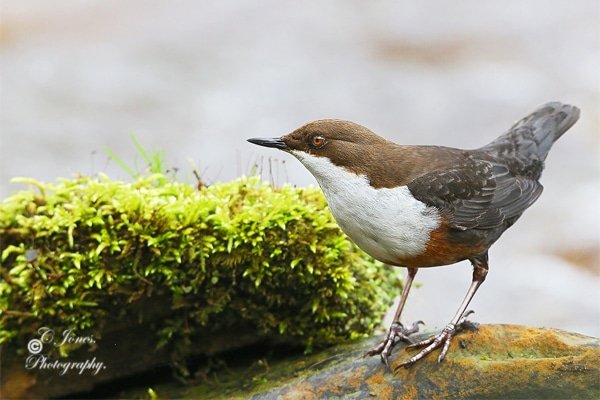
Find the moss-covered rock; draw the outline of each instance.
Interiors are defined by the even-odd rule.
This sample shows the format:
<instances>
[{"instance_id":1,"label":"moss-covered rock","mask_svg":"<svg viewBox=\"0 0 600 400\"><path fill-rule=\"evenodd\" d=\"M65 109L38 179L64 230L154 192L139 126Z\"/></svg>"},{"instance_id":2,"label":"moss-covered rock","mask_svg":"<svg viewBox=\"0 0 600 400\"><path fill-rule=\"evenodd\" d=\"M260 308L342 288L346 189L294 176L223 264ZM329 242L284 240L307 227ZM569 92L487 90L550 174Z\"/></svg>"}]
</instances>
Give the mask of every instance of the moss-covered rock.
<instances>
[{"instance_id":1,"label":"moss-covered rock","mask_svg":"<svg viewBox=\"0 0 600 400\"><path fill-rule=\"evenodd\" d=\"M69 329L81 335L95 335L98 349L104 345L103 336L124 329L146 328L148 352L160 348L172 359L181 359L198 349L197 342L201 337L203 352L222 350L227 344L211 346L211 338L218 342L223 333L236 329L237 337L250 332L263 339L268 338L311 347L367 336L376 326L398 290L399 282L395 272L374 261L354 246L340 231L331 216L319 190L288 187L276 188L253 177L199 189L155 175L129 183L100 178L83 177L53 185L25 180L38 188L17 193L0 203L0 339L4 355L18 358L27 354L26 344L43 325L59 332ZM58 346L51 349L51 357L68 356L77 346Z\"/></svg>"}]
</instances>

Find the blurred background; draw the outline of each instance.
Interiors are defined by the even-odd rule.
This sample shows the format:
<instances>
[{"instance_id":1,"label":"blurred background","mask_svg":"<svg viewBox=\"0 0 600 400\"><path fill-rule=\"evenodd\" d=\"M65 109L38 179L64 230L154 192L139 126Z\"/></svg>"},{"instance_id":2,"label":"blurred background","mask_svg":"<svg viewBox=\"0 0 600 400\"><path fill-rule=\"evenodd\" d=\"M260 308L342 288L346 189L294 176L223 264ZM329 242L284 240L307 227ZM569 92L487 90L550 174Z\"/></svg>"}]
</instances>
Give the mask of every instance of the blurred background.
<instances>
[{"instance_id":1,"label":"blurred background","mask_svg":"<svg viewBox=\"0 0 600 400\"><path fill-rule=\"evenodd\" d=\"M11 177L26 176L48 181L77 174L109 173L110 177L128 179L127 174L107 159L106 146L129 162L136 157L129 135L134 133L148 150L164 150L169 167L179 168L181 178L189 176L194 163L207 182L226 181L250 172L256 163L263 176L280 184L315 185L311 176L293 157L248 144L246 137L279 136L312 119L339 118L355 121L394 141L405 144L434 144L468 148L484 145L539 105L554 99L580 106L583 117L552 149L542 181L546 188L541 198L491 250L489 276L472 304L476 321L554 327L600 337L600 1L505 1L499 2L377 1L252 2L239 0L226 2L114 0L2 0L0 16L0 198L25 187L10 183ZM471 269L467 262L453 266L424 270L416 276L423 286L411 293L404 318L425 320L429 329L444 326L454 314L470 283Z\"/></svg>"}]
</instances>

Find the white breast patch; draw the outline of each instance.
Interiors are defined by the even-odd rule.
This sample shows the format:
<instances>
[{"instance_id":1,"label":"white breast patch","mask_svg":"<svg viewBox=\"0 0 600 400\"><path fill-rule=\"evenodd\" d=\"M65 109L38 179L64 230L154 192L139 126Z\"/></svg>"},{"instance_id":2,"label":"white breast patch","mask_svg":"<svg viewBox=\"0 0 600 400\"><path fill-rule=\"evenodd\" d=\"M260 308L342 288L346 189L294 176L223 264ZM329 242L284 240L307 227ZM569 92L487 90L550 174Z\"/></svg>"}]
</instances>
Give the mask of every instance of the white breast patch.
<instances>
[{"instance_id":1,"label":"white breast patch","mask_svg":"<svg viewBox=\"0 0 600 400\"><path fill-rule=\"evenodd\" d=\"M414 198L406 186L376 189L370 186L368 179L362 175L357 175L333 164L328 158L313 156L303 152L291 151L294 156L314 175L325 195L332 213L342 230L363 250L380 261L391 264L397 264L399 259L417 256L425 250L431 232L439 226L441 220L438 210L428 206Z\"/></svg>"}]
</instances>

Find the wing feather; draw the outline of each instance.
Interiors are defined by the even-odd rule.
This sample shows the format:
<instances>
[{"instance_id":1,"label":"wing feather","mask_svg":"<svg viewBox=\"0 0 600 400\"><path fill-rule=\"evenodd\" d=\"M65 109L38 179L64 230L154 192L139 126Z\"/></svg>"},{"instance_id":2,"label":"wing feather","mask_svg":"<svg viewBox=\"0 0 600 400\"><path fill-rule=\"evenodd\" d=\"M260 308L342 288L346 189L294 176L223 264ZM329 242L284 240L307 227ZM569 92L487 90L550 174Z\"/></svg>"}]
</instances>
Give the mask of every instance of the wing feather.
<instances>
[{"instance_id":1,"label":"wing feather","mask_svg":"<svg viewBox=\"0 0 600 400\"><path fill-rule=\"evenodd\" d=\"M512 224L540 195L543 189L541 183L526 177L513 175L507 166L492 160L482 160L473 159L451 169L432 171L417 178L408 184L409 189L414 197L429 205L439 208L450 227L461 230L476 229L492 229L507 224Z\"/></svg>"}]
</instances>

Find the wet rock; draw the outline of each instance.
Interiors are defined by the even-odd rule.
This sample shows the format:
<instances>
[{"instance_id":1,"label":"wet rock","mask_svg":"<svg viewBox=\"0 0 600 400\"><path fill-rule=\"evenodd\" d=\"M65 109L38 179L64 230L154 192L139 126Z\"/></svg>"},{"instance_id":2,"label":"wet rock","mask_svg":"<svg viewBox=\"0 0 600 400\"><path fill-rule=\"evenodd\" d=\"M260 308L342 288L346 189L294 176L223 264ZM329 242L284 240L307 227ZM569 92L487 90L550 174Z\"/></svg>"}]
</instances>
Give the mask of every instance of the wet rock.
<instances>
[{"instance_id":1,"label":"wet rock","mask_svg":"<svg viewBox=\"0 0 600 400\"><path fill-rule=\"evenodd\" d=\"M460 332L455 338L446 359L441 365L436 362L437 352L408 369L402 368L393 373L383 365L378 357L362 358L363 354L380 342L380 336L327 349L308 356L293 352L275 357L263 356L270 352L265 349L251 361L247 354L245 362L237 352L225 362L227 367L219 372L212 372L194 384L183 385L175 381L160 383L146 381L139 387L120 388L108 397L133 398L147 398L149 388L161 398L244 399L311 399L334 398L369 399L496 399L500 398L521 399L583 399L600 398L600 339L554 329L536 328L512 325L481 325L477 331ZM10 368L9 372L15 374L12 389L20 390L19 397L47 397L49 393L33 395L36 377L30 374L18 374L18 368ZM410 355L402 344L392 353L391 366L395 368ZM424 339L428 334L419 334L413 339ZM4 389L2 396L11 398ZM87 379L89 384L89 377L81 377L82 382ZM70 379L72 386L77 380Z\"/></svg>"},{"instance_id":2,"label":"wet rock","mask_svg":"<svg viewBox=\"0 0 600 400\"><path fill-rule=\"evenodd\" d=\"M434 354L409 369L401 368L394 373L386 369L377 357L361 359L362 353L378 342L374 339L343 349L332 357L330 352L326 352L322 361L302 373L303 377L254 395L252 399L310 399L337 397L349 398L406 399L426 398L431 399L459 398L463 399L532 398L600 398L600 339L554 329L541 329L510 325L482 325L478 331L464 332L456 337L445 362L438 364ZM393 353L391 367L396 368L409 354L402 346Z\"/></svg>"}]
</instances>

